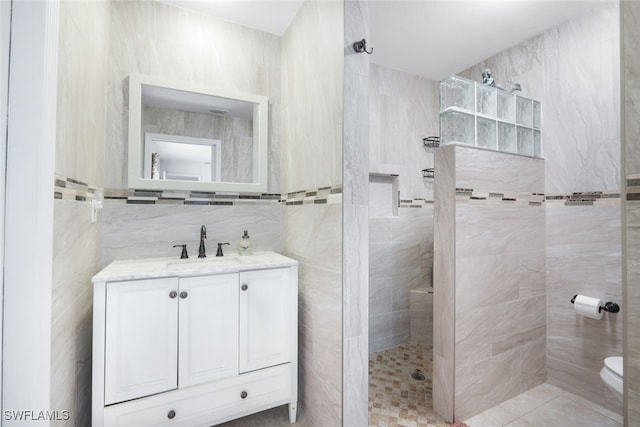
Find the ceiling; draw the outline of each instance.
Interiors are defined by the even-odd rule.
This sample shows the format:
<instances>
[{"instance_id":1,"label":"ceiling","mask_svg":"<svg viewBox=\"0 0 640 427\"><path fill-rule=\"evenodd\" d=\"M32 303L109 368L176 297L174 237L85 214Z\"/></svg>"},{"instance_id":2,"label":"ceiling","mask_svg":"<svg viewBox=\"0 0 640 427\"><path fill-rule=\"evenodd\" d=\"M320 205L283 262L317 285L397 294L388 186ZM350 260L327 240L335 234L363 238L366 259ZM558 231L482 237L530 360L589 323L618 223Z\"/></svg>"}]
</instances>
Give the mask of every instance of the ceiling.
<instances>
[{"instance_id":1,"label":"ceiling","mask_svg":"<svg viewBox=\"0 0 640 427\"><path fill-rule=\"evenodd\" d=\"M374 47L373 62L399 70L437 80L458 72L571 18L580 15L601 4L616 0L372 0L369 2L370 12L370 35L367 46ZM237 23L278 35L283 35L302 4L302 0L164 0L166 2L201 11Z\"/></svg>"}]
</instances>

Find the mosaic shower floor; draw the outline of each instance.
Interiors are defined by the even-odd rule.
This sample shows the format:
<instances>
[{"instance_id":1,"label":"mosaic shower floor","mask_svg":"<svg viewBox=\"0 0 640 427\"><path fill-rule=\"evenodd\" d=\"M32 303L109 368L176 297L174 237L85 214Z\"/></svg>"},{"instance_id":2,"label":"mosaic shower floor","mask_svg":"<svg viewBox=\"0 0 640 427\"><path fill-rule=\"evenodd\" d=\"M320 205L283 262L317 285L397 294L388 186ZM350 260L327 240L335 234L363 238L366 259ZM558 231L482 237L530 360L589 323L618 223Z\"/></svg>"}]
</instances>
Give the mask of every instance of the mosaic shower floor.
<instances>
[{"instance_id":1,"label":"mosaic shower floor","mask_svg":"<svg viewBox=\"0 0 640 427\"><path fill-rule=\"evenodd\" d=\"M386 427L398 426L417 427L448 427L447 423L436 415L433 410L431 393L432 387L431 379L432 367L432 347L422 344L408 343L393 348L370 354L369 359L369 426ZM422 381L413 379L411 375L417 371L426 378Z\"/></svg>"}]
</instances>

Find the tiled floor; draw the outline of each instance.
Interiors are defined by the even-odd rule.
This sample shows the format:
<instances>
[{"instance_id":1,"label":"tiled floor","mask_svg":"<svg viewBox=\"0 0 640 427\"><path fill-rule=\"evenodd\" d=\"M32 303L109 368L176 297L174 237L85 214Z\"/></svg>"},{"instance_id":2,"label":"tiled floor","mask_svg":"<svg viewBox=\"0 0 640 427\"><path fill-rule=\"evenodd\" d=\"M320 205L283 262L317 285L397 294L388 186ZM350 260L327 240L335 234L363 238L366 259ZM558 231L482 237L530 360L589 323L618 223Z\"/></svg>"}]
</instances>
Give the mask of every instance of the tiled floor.
<instances>
[{"instance_id":1,"label":"tiled floor","mask_svg":"<svg viewBox=\"0 0 640 427\"><path fill-rule=\"evenodd\" d=\"M369 426L376 427L409 426L420 427L445 427L449 425L433 412L431 394L432 350L430 346L410 343L376 353L371 354L369 358ZM549 384L543 384L465 421L469 427L560 427L569 426L592 427L622 427L622 416ZM220 425L226 427L283 427L289 425L286 405ZM305 419L304 412L299 408L298 421L294 426L305 427L314 427ZM425 377L424 381L413 380L410 375L418 368Z\"/></svg>"},{"instance_id":2,"label":"tiled floor","mask_svg":"<svg viewBox=\"0 0 640 427\"><path fill-rule=\"evenodd\" d=\"M549 384L543 384L465 421L471 427L549 427L570 426L593 427L622 427L622 416L614 413L591 402Z\"/></svg>"},{"instance_id":3,"label":"tiled floor","mask_svg":"<svg viewBox=\"0 0 640 427\"><path fill-rule=\"evenodd\" d=\"M369 359L369 425L382 427L401 426L430 427L447 427L448 424L434 414L431 396L432 348L426 345L410 343L386 350L370 354ZM410 378L417 368L426 377L424 381L420 381Z\"/></svg>"},{"instance_id":4,"label":"tiled floor","mask_svg":"<svg viewBox=\"0 0 640 427\"><path fill-rule=\"evenodd\" d=\"M371 354L369 358L369 426L389 427L393 426L440 427L449 425L433 412L431 394L432 347L413 343ZM543 384L465 421L469 427L560 427L574 425L584 427L622 427L622 416L614 413L591 402L549 384ZM411 375L418 368L426 377L425 381L418 381L411 379Z\"/></svg>"}]
</instances>

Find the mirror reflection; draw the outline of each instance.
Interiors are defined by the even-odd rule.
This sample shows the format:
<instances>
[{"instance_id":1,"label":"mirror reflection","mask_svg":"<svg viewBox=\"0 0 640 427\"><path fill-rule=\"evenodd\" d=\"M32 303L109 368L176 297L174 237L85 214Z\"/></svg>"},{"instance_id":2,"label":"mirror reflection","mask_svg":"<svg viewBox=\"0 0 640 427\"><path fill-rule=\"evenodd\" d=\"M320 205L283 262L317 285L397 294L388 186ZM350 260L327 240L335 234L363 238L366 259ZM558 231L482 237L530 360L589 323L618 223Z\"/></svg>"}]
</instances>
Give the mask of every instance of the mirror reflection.
<instances>
[{"instance_id":1,"label":"mirror reflection","mask_svg":"<svg viewBox=\"0 0 640 427\"><path fill-rule=\"evenodd\" d=\"M164 189L183 189L207 191L231 190L244 191L266 191L266 98L257 95L212 91L205 89L187 88L184 84L173 82L160 82L149 77L131 75L130 80L130 156L136 157L130 163L129 186L133 188Z\"/></svg>"},{"instance_id":2,"label":"mirror reflection","mask_svg":"<svg viewBox=\"0 0 640 427\"><path fill-rule=\"evenodd\" d=\"M220 181L220 140L167 135L145 132L144 167L143 179L162 180L179 180L201 182L207 182Z\"/></svg>"}]
</instances>

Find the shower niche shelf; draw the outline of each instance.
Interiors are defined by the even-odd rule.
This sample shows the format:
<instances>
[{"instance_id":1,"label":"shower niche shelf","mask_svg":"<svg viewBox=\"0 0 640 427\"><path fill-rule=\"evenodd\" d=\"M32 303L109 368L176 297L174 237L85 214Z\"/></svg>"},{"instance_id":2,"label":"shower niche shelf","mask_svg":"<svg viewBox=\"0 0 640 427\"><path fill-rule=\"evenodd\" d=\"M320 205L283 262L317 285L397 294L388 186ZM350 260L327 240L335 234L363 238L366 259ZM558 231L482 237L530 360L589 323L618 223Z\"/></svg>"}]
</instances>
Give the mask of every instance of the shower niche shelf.
<instances>
[{"instance_id":1,"label":"shower niche shelf","mask_svg":"<svg viewBox=\"0 0 640 427\"><path fill-rule=\"evenodd\" d=\"M440 82L440 145L462 144L499 151L541 158L543 154L541 136L542 107L539 101L513 94L499 88L490 86L454 75Z\"/></svg>"}]
</instances>

